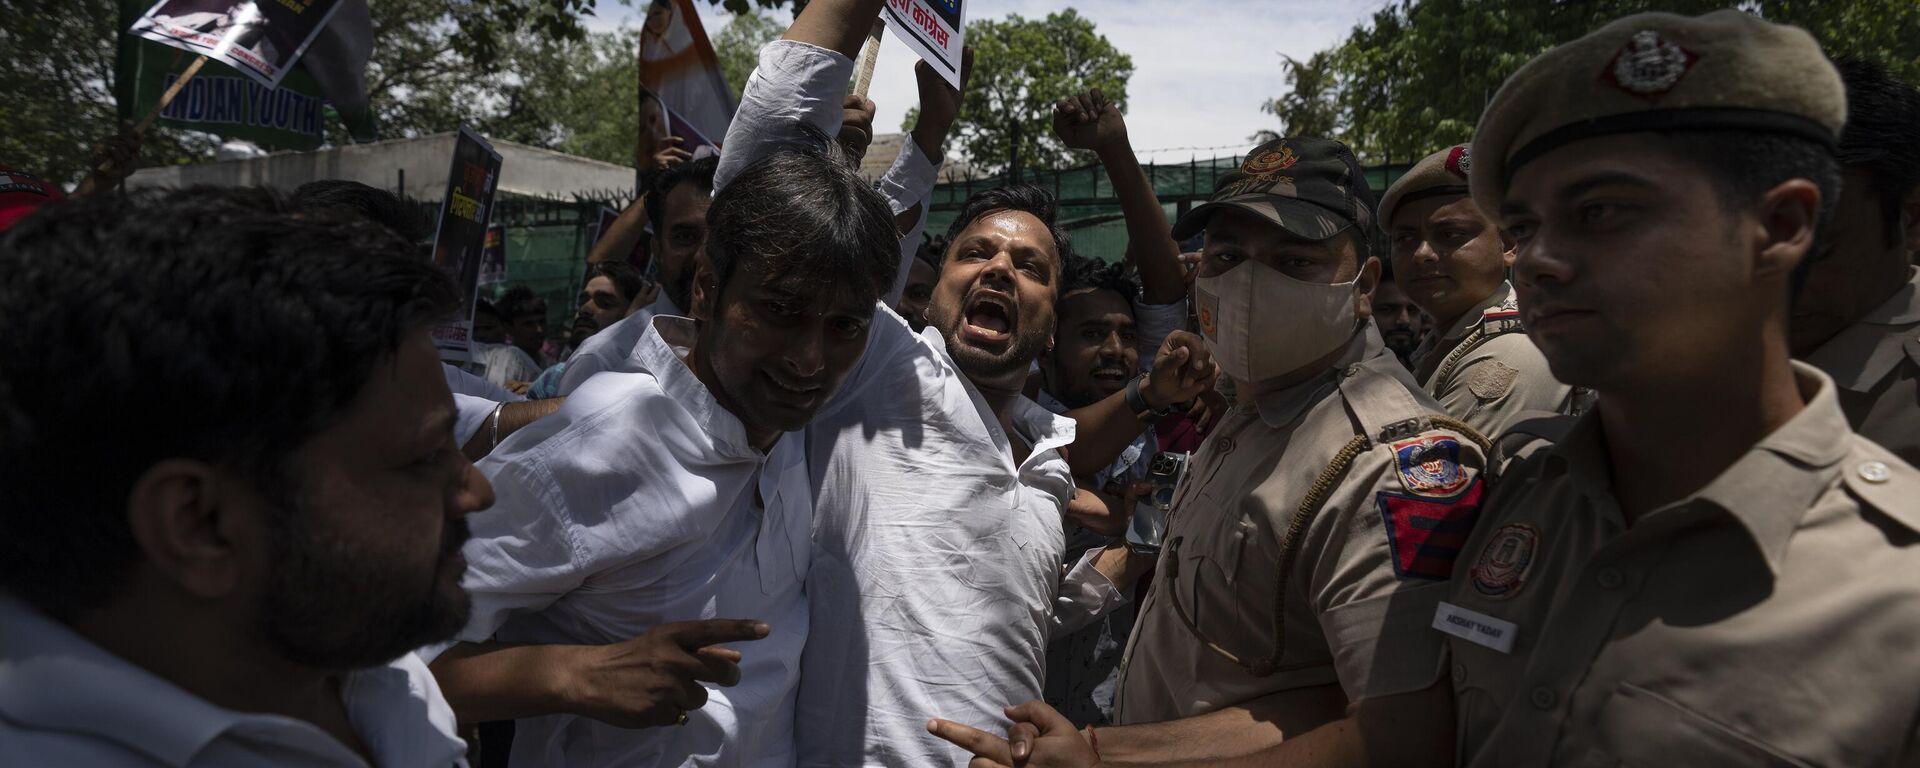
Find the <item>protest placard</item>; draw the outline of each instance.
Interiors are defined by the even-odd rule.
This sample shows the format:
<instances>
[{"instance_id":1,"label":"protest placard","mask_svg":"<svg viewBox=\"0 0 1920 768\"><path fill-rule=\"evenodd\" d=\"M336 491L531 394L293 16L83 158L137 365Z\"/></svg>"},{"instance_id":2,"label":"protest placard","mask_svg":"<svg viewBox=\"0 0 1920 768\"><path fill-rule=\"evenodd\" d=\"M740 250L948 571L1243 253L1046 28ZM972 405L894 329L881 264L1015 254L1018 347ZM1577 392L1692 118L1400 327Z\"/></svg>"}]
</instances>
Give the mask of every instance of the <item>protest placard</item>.
<instances>
[{"instance_id":1,"label":"protest placard","mask_svg":"<svg viewBox=\"0 0 1920 768\"><path fill-rule=\"evenodd\" d=\"M478 282L481 285L504 283L507 279L506 233L504 225L494 224L487 228L483 247Z\"/></svg>"},{"instance_id":2,"label":"protest placard","mask_svg":"<svg viewBox=\"0 0 1920 768\"><path fill-rule=\"evenodd\" d=\"M725 135L735 108L733 96L692 0L651 0L640 35L639 62L641 129L652 139L671 134L682 138L682 148L692 153L700 146L716 147Z\"/></svg>"},{"instance_id":3,"label":"protest placard","mask_svg":"<svg viewBox=\"0 0 1920 768\"><path fill-rule=\"evenodd\" d=\"M251 77L266 88L276 88L339 7L340 0L160 0L136 20L129 32L141 37L211 58Z\"/></svg>"},{"instance_id":4,"label":"protest placard","mask_svg":"<svg viewBox=\"0 0 1920 768\"><path fill-rule=\"evenodd\" d=\"M482 137L463 124L455 145L446 192L443 198L433 245L433 262L451 276L463 298L463 306L455 321L441 324L434 329L433 337L443 360L465 362L470 359L471 332L488 225L498 183L502 157Z\"/></svg>"},{"instance_id":5,"label":"protest placard","mask_svg":"<svg viewBox=\"0 0 1920 768\"><path fill-rule=\"evenodd\" d=\"M957 91L960 87L960 70L964 45L965 12L962 0L887 0L883 17L888 26L913 50L937 70Z\"/></svg>"}]
</instances>

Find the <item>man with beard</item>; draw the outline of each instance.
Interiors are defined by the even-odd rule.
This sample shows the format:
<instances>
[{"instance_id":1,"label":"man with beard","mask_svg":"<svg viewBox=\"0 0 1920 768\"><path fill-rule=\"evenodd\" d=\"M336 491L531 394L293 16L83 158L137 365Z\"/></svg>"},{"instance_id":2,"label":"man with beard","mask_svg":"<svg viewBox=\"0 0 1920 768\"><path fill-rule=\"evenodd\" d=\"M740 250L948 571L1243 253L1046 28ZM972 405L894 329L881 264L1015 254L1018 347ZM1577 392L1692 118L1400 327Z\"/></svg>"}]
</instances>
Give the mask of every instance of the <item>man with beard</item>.
<instances>
[{"instance_id":1,"label":"man with beard","mask_svg":"<svg viewBox=\"0 0 1920 768\"><path fill-rule=\"evenodd\" d=\"M1062 515L1075 490L1064 446L1096 468L1111 463L1142 426L1122 394L1100 402L1080 432L1095 435L1081 452L1074 420L1052 414L1020 395L1030 367L1054 336L1053 305L1067 240L1054 224L1054 200L1038 187L1022 186L984 191L966 202L948 231L951 239L920 335L890 311L877 311L867 350L843 389L809 426L809 460L815 497L814 558L807 580L812 632L801 667L799 765L950 765L965 755L925 733L925 718L944 711L985 727L1002 721L994 700L1038 695L1057 596L1073 601L1097 593L1078 613L1082 620L1121 599L1087 561L1062 578ZM808 4L785 37L764 47L729 133L715 182L725 196L768 150L795 140L797 125L831 133L858 52L881 9L882 0L816 0ZM1154 379L1138 387L1150 407L1163 408L1211 386L1210 364L1197 343L1161 352Z\"/></svg>"},{"instance_id":2,"label":"man with beard","mask_svg":"<svg viewBox=\"0 0 1920 768\"><path fill-rule=\"evenodd\" d=\"M449 280L388 230L363 223L296 220L264 191L191 189L96 197L47 209L0 241L0 326L0 459L0 670L0 740L8 762L24 765L458 765L465 749L435 682L409 648L450 637L469 614L460 582L466 514L491 504L491 491L453 441L454 410L429 332L460 306Z\"/></svg>"},{"instance_id":3,"label":"man with beard","mask_svg":"<svg viewBox=\"0 0 1920 768\"><path fill-rule=\"evenodd\" d=\"M1465 144L1430 154L1397 180L1381 198L1380 221L1389 238L1393 272L1398 286L1434 320L1434 330L1413 353L1414 373L1428 392L1450 413L1489 437L1497 438L1515 423L1530 418L1576 412L1587 397L1554 379L1538 349L1524 332L1513 288L1506 277L1514 258L1513 241L1476 208L1466 189L1472 154Z\"/></svg>"},{"instance_id":4,"label":"man with beard","mask_svg":"<svg viewBox=\"0 0 1920 768\"><path fill-rule=\"evenodd\" d=\"M1379 328L1386 347L1393 352L1410 371L1414 369L1413 353L1423 340L1426 330L1426 316L1419 306L1412 302L1396 282L1390 260L1382 263L1381 279L1373 297L1375 321Z\"/></svg>"},{"instance_id":5,"label":"man with beard","mask_svg":"<svg viewBox=\"0 0 1920 768\"><path fill-rule=\"evenodd\" d=\"M500 495L496 509L474 519L466 585L474 596L475 612L456 645L432 662L462 722L517 719L511 761L527 765L783 766L794 761L794 692L809 621L804 585L810 561L811 498L803 426L837 389L865 348L878 297L894 283L899 249L891 211L820 134L818 148L785 148L757 164L715 197L690 302L693 318L658 315L625 370L604 372L581 385L558 412L522 429L480 463ZM720 644L758 640L737 650Z\"/></svg>"},{"instance_id":6,"label":"man with beard","mask_svg":"<svg viewBox=\"0 0 1920 768\"><path fill-rule=\"evenodd\" d=\"M1834 377L1837 398L1855 430L1913 464L1920 462L1920 273L1910 262L1910 254L1920 250L1920 91L1891 77L1880 65L1855 60L1839 67L1849 95L1847 122L1841 136L1840 159L1844 165L1842 189L1822 249L1806 269L1806 282L1796 302L1790 339L1794 354Z\"/></svg>"},{"instance_id":7,"label":"man with beard","mask_svg":"<svg viewBox=\"0 0 1920 768\"><path fill-rule=\"evenodd\" d=\"M1429 627L1458 548L1473 528L1483 494L1484 438L1440 410L1385 348L1370 318L1370 298L1380 267L1368 251L1371 195L1353 154L1337 141L1285 137L1252 149L1238 171L1223 178L1209 202L1189 212L1172 231L1177 239L1205 232L1204 258L1194 289L1203 333L1223 371L1233 378L1241 404L1221 418L1177 491L1149 592L1125 655L1114 727L1089 728L1087 740L1114 762L1211 761L1246 754L1340 717L1349 701L1425 688L1444 671L1444 642ZM976 729L940 720L931 729L982 757L1012 764L1009 742Z\"/></svg>"},{"instance_id":8,"label":"man with beard","mask_svg":"<svg viewBox=\"0 0 1920 768\"><path fill-rule=\"evenodd\" d=\"M1515 281L1529 330L1557 377L1596 390L1597 402L1554 445L1534 444L1507 468L1432 617L1453 662L1426 690L1359 701L1350 717L1228 766L1920 765L1915 691L1920 689L1920 583L1920 471L1850 430L1831 378L1789 358L1790 295L1801 261L1816 252L1827 203L1843 178L1834 151L1851 110L1840 77L1809 33L1730 9L1694 17L1651 12L1625 17L1525 63L1493 96L1476 130L1470 186L1475 203L1516 239ZM1031 764L1088 766L1100 761L1082 746L1070 761L1030 754Z\"/></svg>"}]
</instances>

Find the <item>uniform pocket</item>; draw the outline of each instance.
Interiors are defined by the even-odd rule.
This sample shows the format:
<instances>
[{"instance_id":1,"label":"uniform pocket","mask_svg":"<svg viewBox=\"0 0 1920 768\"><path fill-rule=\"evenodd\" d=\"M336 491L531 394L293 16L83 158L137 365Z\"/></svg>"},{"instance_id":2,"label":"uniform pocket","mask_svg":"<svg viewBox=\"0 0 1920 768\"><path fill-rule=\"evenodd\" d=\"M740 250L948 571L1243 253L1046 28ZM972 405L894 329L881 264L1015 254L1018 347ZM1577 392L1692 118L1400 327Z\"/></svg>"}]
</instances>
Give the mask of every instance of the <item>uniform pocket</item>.
<instances>
[{"instance_id":1,"label":"uniform pocket","mask_svg":"<svg viewBox=\"0 0 1920 768\"><path fill-rule=\"evenodd\" d=\"M1669 768L1673 766L1751 766L1772 768L1811 765L1787 755L1704 714L1695 711L1667 697L1622 681L1602 708L1598 722L1599 746L1617 757L1620 765L1644 768Z\"/></svg>"}]
</instances>

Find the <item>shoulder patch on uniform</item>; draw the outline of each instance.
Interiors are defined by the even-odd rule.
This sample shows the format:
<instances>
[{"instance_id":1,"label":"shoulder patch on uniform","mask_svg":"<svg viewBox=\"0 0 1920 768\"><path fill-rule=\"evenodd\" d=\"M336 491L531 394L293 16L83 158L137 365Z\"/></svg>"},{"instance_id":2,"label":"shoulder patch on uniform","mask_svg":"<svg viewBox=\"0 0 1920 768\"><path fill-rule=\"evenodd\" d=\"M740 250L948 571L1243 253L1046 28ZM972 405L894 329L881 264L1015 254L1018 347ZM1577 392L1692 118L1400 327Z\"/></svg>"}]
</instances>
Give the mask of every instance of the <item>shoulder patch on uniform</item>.
<instances>
[{"instance_id":1,"label":"shoulder patch on uniform","mask_svg":"<svg viewBox=\"0 0 1920 768\"><path fill-rule=\"evenodd\" d=\"M1482 335L1488 336L1523 330L1521 319L1518 310L1489 310L1484 312L1481 321Z\"/></svg>"},{"instance_id":2,"label":"shoulder patch on uniform","mask_svg":"<svg viewBox=\"0 0 1920 768\"><path fill-rule=\"evenodd\" d=\"M1530 526L1522 524L1509 524L1501 527L1489 538L1469 573L1469 579L1477 592L1487 597L1499 599L1509 598L1524 586L1538 540L1537 532Z\"/></svg>"},{"instance_id":3,"label":"shoulder patch on uniform","mask_svg":"<svg viewBox=\"0 0 1920 768\"><path fill-rule=\"evenodd\" d=\"M1468 486L1471 479L1460 463L1461 446L1456 438L1444 435L1426 435L1392 443L1391 448L1395 457L1396 467L1405 490L1416 496L1439 498L1452 497Z\"/></svg>"},{"instance_id":4,"label":"shoulder patch on uniform","mask_svg":"<svg viewBox=\"0 0 1920 768\"><path fill-rule=\"evenodd\" d=\"M1457 556L1466 543L1477 520L1485 484L1476 478L1451 498L1434 498L1384 491L1375 495L1382 515L1396 577L1443 580L1450 578Z\"/></svg>"},{"instance_id":5,"label":"shoulder patch on uniform","mask_svg":"<svg viewBox=\"0 0 1920 768\"><path fill-rule=\"evenodd\" d=\"M1510 391L1519 374L1519 370L1496 360L1489 360L1475 366L1468 374L1466 381L1468 390L1477 398L1482 401L1498 400Z\"/></svg>"}]
</instances>

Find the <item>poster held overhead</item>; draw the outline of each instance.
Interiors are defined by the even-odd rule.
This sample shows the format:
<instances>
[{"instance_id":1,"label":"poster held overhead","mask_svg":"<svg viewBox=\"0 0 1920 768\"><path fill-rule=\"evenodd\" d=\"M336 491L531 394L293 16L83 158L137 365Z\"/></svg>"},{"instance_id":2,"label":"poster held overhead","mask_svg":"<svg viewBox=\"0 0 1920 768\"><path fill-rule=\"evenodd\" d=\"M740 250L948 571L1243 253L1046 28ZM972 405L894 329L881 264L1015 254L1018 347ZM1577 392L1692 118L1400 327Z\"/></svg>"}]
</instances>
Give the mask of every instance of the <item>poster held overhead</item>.
<instances>
[{"instance_id":1,"label":"poster held overhead","mask_svg":"<svg viewBox=\"0 0 1920 768\"><path fill-rule=\"evenodd\" d=\"M487 142L470 128L462 125L455 145L446 192L443 198L433 244L433 262L453 278L464 302L454 321L437 325L433 332L434 340L443 360L464 363L471 359L472 325L488 226L498 184L502 158Z\"/></svg>"},{"instance_id":2,"label":"poster held overhead","mask_svg":"<svg viewBox=\"0 0 1920 768\"><path fill-rule=\"evenodd\" d=\"M692 0L651 0L641 32L638 59L642 146L650 153L665 135L681 136L682 148L693 153L703 146L716 148L725 135L735 108L733 96Z\"/></svg>"},{"instance_id":3,"label":"poster held overhead","mask_svg":"<svg viewBox=\"0 0 1920 768\"><path fill-rule=\"evenodd\" d=\"M907 45L932 66L958 91L961 86L962 53L964 46L965 13L963 0L887 0L882 17L890 28L905 41Z\"/></svg>"},{"instance_id":4,"label":"poster held overhead","mask_svg":"<svg viewBox=\"0 0 1920 768\"><path fill-rule=\"evenodd\" d=\"M233 67L267 88L276 88L341 5L341 0L159 0L134 23L130 30L132 34L210 58Z\"/></svg>"},{"instance_id":5,"label":"poster held overhead","mask_svg":"<svg viewBox=\"0 0 1920 768\"><path fill-rule=\"evenodd\" d=\"M504 225L494 224L487 227L481 258L478 282L481 285L504 283L507 279L506 233Z\"/></svg>"}]
</instances>

